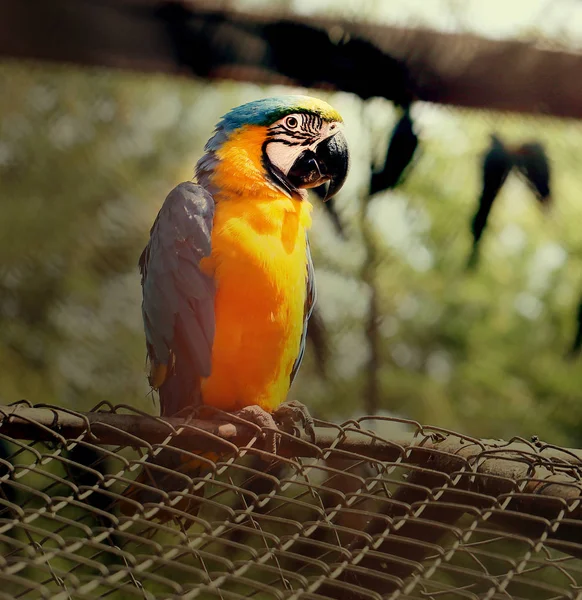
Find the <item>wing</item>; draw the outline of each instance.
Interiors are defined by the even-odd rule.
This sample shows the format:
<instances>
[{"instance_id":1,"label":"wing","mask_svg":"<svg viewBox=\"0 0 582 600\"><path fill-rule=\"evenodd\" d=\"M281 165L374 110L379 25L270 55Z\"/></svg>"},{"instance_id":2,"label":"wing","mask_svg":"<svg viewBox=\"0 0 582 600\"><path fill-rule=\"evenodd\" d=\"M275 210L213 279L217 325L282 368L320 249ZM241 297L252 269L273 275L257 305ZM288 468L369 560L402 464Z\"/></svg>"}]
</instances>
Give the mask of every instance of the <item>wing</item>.
<instances>
[{"instance_id":1,"label":"wing","mask_svg":"<svg viewBox=\"0 0 582 600\"><path fill-rule=\"evenodd\" d=\"M543 204L549 204L550 200L550 166L548 157L543 145L537 142L529 142L521 145L516 152L517 160L519 169L534 192L539 202Z\"/></svg>"},{"instance_id":2,"label":"wing","mask_svg":"<svg viewBox=\"0 0 582 600\"><path fill-rule=\"evenodd\" d=\"M168 416L200 403L200 378L210 376L211 356L215 326L214 305L215 287L213 278L203 273L200 267L201 260L210 255L214 202L212 196L202 187L186 181L173 189L167 197L150 231L150 239L139 260L143 294L142 310L148 356L151 368L150 381L152 387L159 388L162 415Z\"/></svg>"},{"instance_id":3,"label":"wing","mask_svg":"<svg viewBox=\"0 0 582 600\"><path fill-rule=\"evenodd\" d=\"M316 292L314 270L310 249L309 241L307 238L306 243L306 249L307 267L306 284L307 290L304 311L304 322L299 351L298 355L293 365L290 377L290 384L291 386L297 374L302 362L305 350L308 322L314 307L316 300Z\"/></svg>"}]
</instances>

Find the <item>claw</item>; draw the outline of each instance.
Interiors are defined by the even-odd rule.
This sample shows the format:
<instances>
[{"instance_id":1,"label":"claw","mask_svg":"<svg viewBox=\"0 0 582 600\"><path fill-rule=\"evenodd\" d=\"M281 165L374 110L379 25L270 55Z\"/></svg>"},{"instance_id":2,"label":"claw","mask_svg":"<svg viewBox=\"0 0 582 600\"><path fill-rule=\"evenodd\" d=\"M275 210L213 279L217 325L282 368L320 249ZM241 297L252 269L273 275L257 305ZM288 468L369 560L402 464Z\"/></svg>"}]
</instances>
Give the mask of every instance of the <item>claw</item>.
<instances>
[{"instance_id":1,"label":"claw","mask_svg":"<svg viewBox=\"0 0 582 600\"><path fill-rule=\"evenodd\" d=\"M257 405L251 405L231 414L250 422L262 428L268 427L277 430L279 428L272 415ZM268 430L263 432L264 438L264 450L273 454L277 454L279 436L273 431Z\"/></svg>"},{"instance_id":2,"label":"claw","mask_svg":"<svg viewBox=\"0 0 582 600\"><path fill-rule=\"evenodd\" d=\"M309 437L312 443L315 443L315 438L314 419L310 414L306 406L300 402L293 400L281 404L277 410L272 414L280 428L286 430L295 428L295 423L300 422L304 431Z\"/></svg>"}]
</instances>

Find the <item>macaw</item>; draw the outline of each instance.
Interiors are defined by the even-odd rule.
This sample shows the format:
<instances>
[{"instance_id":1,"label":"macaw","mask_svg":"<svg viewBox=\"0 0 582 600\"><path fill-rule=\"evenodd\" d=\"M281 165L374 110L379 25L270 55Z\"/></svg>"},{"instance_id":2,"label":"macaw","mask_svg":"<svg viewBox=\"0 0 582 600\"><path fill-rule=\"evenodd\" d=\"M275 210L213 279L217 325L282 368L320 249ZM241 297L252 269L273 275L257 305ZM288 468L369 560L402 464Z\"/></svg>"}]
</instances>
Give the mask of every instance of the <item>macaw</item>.
<instances>
[{"instance_id":1,"label":"macaw","mask_svg":"<svg viewBox=\"0 0 582 600\"><path fill-rule=\"evenodd\" d=\"M418 137L414 129L414 125L410 113L410 107L406 106L402 116L393 128L387 150L384 166L380 172L372 172L371 177L369 194L373 195L379 192L397 187L405 179L405 173L409 166L416 152L419 141Z\"/></svg>"},{"instance_id":2,"label":"macaw","mask_svg":"<svg viewBox=\"0 0 582 600\"><path fill-rule=\"evenodd\" d=\"M466 267L472 269L476 267L479 259L479 246L482 235L487 225L488 217L495 199L513 167L513 158L500 138L496 134L491 134L491 142L482 159L482 190L479 198L477 210L471 222L471 230L473 237L472 250Z\"/></svg>"},{"instance_id":3,"label":"macaw","mask_svg":"<svg viewBox=\"0 0 582 600\"><path fill-rule=\"evenodd\" d=\"M491 134L491 143L483 157L482 166L483 180L482 189L477 210L473 218L471 227L473 238L472 250L468 262L468 268L473 268L477 265L479 257L479 246L482 235L487 225L487 220L493 204L500 190L512 169L516 168L535 195L537 199L544 208L548 208L551 203L550 186L550 167L549 160L543 145L538 142L528 142L512 148L506 146L498 135Z\"/></svg>"},{"instance_id":4,"label":"macaw","mask_svg":"<svg viewBox=\"0 0 582 600\"><path fill-rule=\"evenodd\" d=\"M328 183L326 199L336 194L346 179L349 160L341 115L326 102L306 96L292 95L257 100L235 108L221 118L196 167L197 183L181 183L169 193L151 229L149 241L139 261L143 292L142 308L151 387L159 392L162 417L172 416L204 405L234 413L261 426L278 427L274 417L285 417L287 406L304 414L304 407L284 401L300 367L304 351L307 326L315 300L314 275L307 234L311 221L311 208L306 189Z\"/></svg>"}]
</instances>

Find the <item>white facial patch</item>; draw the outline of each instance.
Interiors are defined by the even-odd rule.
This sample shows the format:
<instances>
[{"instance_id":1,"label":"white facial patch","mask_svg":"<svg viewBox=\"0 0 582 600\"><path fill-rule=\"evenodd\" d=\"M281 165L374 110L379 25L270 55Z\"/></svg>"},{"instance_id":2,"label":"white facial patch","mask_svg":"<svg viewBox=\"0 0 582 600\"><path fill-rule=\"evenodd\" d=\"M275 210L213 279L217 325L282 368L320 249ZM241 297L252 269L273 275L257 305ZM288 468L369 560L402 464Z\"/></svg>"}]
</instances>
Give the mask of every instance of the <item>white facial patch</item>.
<instances>
[{"instance_id":1,"label":"white facial patch","mask_svg":"<svg viewBox=\"0 0 582 600\"><path fill-rule=\"evenodd\" d=\"M289 146L282 142L274 141L268 144L266 152L271 164L278 168L283 174L288 175L289 171L297 159L306 149L304 146Z\"/></svg>"},{"instance_id":2,"label":"white facial patch","mask_svg":"<svg viewBox=\"0 0 582 600\"><path fill-rule=\"evenodd\" d=\"M266 153L272 165L280 170L284 175L288 175L290 169L302 153L308 150L314 151L319 143L323 140L338 132L343 127L341 123L334 122L330 123L324 121L317 115L299 113L286 116L269 127L269 134L272 138L267 145Z\"/></svg>"}]
</instances>

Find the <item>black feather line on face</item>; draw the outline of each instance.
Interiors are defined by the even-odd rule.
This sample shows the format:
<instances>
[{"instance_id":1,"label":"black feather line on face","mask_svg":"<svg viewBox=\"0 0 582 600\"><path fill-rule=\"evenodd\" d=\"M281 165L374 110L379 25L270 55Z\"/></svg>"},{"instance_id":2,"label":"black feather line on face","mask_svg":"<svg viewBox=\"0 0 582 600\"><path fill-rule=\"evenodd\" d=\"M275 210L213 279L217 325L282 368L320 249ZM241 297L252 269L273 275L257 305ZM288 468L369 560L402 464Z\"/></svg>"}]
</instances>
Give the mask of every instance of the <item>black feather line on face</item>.
<instances>
[{"instance_id":1,"label":"black feather line on face","mask_svg":"<svg viewBox=\"0 0 582 600\"><path fill-rule=\"evenodd\" d=\"M307 131L312 134L316 134L320 131L323 124L323 120L319 116L311 114L312 115L307 115L307 122L304 124Z\"/></svg>"},{"instance_id":2,"label":"black feather line on face","mask_svg":"<svg viewBox=\"0 0 582 600\"><path fill-rule=\"evenodd\" d=\"M323 119L317 115L311 114L298 114L299 126L292 129L286 126L285 122L281 122L274 126L268 129L268 136L271 137L277 134L285 134L293 138L314 138L320 131L323 124Z\"/></svg>"},{"instance_id":3,"label":"black feather line on face","mask_svg":"<svg viewBox=\"0 0 582 600\"><path fill-rule=\"evenodd\" d=\"M290 131L283 129L276 128L268 132L267 139L279 141L283 143L286 141L283 136L288 137L293 139L306 140L306 139L314 141L316 137L316 135L307 132L299 131Z\"/></svg>"}]
</instances>

